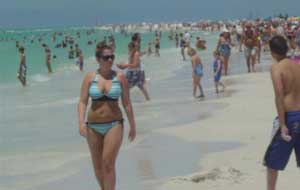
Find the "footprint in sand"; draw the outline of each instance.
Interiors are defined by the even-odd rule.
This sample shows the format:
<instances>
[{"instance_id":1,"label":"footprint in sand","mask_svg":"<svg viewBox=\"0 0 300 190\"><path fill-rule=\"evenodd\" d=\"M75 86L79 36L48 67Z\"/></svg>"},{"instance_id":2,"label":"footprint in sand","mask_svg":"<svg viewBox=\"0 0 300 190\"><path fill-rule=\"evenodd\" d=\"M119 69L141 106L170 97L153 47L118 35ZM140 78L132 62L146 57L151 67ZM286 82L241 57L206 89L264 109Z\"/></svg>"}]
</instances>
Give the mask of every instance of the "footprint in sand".
<instances>
[{"instance_id":1,"label":"footprint in sand","mask_svg":"<svg viewBox=\"0 0 300 190\"><path fill-rule=\"evenodd\" d=\"M213 181L222 179L224 180L228 180L236 182L239 182L244 174L239 170L231 167L227 168L216 168L208 172L201 173L195 174L190 177L189 181L196 183L199 183L204 182L208 180L212 180Z\"/></svg>"},{"instance_id":2,"label":"footprint in sand","mask_svg":"<svg viewBox=\"0 0 300 190\"><path fill-rule=\"evenodd\" d=\"M195 183L203 182L207 180L215 180L219 178L220 178L221 173L222 171L218 168L213 169L212 171L198 174L193 175L190 180Z\"/></svg>"}]
</instances>

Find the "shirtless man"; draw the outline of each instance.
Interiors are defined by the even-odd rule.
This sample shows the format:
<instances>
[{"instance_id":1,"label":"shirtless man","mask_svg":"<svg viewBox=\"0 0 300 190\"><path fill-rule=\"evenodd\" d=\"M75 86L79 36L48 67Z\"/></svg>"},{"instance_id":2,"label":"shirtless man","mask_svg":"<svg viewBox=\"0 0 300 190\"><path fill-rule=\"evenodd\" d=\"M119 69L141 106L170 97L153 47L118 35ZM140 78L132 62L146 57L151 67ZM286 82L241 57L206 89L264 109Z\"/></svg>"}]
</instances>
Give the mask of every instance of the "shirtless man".
<instances>
[{"instance_id":1,"label":"shirtless man","mask_svg":"<svg viewBox=\"0 0 300 190\"><path fill-rule=\"evenodd\" d=\"M246 24L246 29L244 29L244 33L242 38L242 42L244 45L244 51L249 74L251 71L254 72L256 71L255 68L256 59L258 46L257 44L258 42L254 32L252 28L251 24ZM251 69L250 67L251 64Z\"/></svg>"},{"instance_id":2,"label":"shirtless man","mask_svg":"<svg viewBox=\"0 0 300 190\"><path fill-rule=\"evenodd\" d=\"M284 170L287 164L292 151L295 150L296 157L298 168L300 165L300 65L287 58L288 47L287 42L282 36L274 36L270 41L270 48L272 56L278 63L272 65L271 70L271 74L275 95L275 102L278 114L279 125L280 127L274 137L265 154L264 164L267 168L267 190L275 190L278 173L278 170Z\"/></svg>"}]
</instances>

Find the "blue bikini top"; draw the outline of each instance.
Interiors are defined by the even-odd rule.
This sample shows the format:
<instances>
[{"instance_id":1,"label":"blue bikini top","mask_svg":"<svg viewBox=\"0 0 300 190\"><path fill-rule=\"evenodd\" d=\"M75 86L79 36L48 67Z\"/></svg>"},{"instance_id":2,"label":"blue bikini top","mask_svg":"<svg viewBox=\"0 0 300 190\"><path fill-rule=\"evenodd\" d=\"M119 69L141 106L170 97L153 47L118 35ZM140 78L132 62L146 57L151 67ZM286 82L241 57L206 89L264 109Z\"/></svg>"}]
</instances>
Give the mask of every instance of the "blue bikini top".
<instances>
[{"instance_id":1,"label":"blue bikini top","mask_svg":"<svg viewBox=\"0 0 300 190\"><path fill-rule=\"evenodd\" d=\"M115 73L113 74L112 85L110 89L107 93L104 93L99 90L98 83L100 75L100 74L97 73L90 86L88 91L90 98L91 96L92 101L118 101L119 97L121 96L122 90L120 84L120 83L117 78Z\"/></svg>"}]
</instances>

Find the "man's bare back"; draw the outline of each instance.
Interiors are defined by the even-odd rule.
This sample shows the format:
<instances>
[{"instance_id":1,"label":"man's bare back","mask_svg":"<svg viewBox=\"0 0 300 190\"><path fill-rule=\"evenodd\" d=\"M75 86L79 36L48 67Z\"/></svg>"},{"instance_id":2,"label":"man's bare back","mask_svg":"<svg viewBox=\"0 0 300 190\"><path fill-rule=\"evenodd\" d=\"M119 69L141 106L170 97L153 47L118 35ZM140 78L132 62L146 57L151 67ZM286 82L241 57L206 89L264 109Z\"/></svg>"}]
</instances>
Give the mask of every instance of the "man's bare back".
<instances>
[{"instance_id":1,"label":"man's bare back","mask_svg":"<svg viewBox=\"0 0 300 190\"><path fill-rule=\"evenodd\" d=\"M300 111L300 64L298 64L291 60L286 58L286 59L281 60L278 64L274 64L272 67L272 71L271 72L273 80L274 86L276 89L282 91L284 107L286 112L291 111Z\"/></svg>"}]
</instances>

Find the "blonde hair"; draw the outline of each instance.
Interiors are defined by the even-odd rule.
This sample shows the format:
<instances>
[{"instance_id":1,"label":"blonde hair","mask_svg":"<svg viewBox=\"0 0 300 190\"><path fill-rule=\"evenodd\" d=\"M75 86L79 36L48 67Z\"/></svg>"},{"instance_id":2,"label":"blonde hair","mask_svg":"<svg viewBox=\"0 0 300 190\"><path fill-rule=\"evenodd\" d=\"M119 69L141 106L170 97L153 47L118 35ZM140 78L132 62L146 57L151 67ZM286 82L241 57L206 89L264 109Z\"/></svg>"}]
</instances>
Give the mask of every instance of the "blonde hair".
<instances>
[{"instance_id":1,"label":"blonde hair","mask_svg":"<svg viewBox=\"0 0 300 190\"><path fill-rule=\"evenodd\" d=\"M190 48L190 46L187 51L188 55L191 56L195 54L196 52L194 48Z\"/></svg>"}]
</instances>

